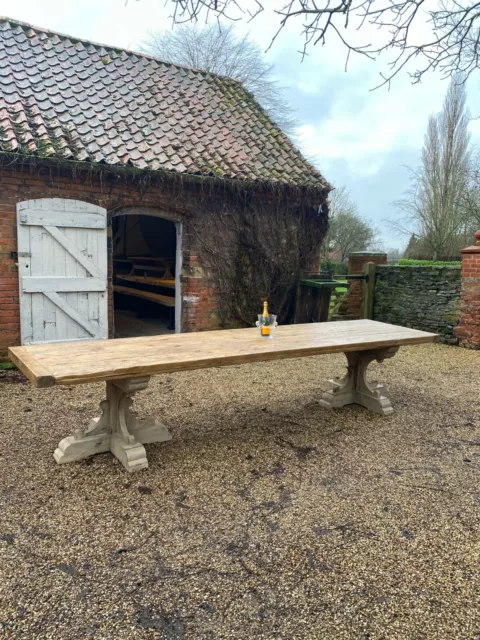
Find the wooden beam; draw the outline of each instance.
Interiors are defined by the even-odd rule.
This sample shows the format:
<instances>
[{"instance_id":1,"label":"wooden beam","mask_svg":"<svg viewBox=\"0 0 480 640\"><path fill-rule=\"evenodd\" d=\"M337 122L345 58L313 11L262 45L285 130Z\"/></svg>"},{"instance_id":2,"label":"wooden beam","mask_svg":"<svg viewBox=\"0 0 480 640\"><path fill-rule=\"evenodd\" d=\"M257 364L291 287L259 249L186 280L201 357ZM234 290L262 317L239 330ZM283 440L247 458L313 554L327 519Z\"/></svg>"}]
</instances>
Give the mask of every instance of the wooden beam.
<instances>
[{"instance_id":1,"label":"wooden beam","mask_svg":"<svg viewBox=\"0 0 480 640\"><path fill-rule=\"evenodd\" d=\"M90 292L105 291L107 286L105 279L81 277L64 277L60 276L44 277L21 277L21 283L22 291L26 293L61 292Z\"/></svg>"},{"instance_id":2,"label":"wooden beam","mask_svg":"<svg viewBox=\"0 0 480 640\"><path fill-rule=\"evenodd\" d=\"M105 216L90 213L69 211L62 214L61 222L63 227L70 228L104 229L106 225ZM47 211L29 210L25 210L21 212L20 223L29 226L54 226L59 224L59 216Z\"/></svg>"},{"instance_id":3,"label":"wooden beam","mask_svg":"<svg viewBox=\"0 0 480 640\"><path fill-rule=\"evenodd\" d=\"M125 274L116 274L116 278L127 281L132 282L136 282L148 285L157 286L168 288L175 289L175 279L158 278L145 276Z\"/></svg>"},{"instance_id":4,"label":"wooden beam","mask_svg":"<svg viewBox=\"0 0 480 640\"><path fill-rule=\"evenodd\" d=\"M153 271L166 273L167 271L167 267L163 266L145 265L141 265L133 264L132 267L132 271L137 271L135 270L144 271Z\"/></svg>"},{"instance_id":5,"label":"wooden beam","mask_svg":"<svg viewBox=\"0 0 480 640\"><path fill-rule=\"evenodd\" d=\"M175 298L171 296L168 296L152 292L144 291L137 289L129 287L124 287L115 284L113 288L115 292L152 301L152 302L168 307L175 307Z\"/></svg>"}]
</instances>

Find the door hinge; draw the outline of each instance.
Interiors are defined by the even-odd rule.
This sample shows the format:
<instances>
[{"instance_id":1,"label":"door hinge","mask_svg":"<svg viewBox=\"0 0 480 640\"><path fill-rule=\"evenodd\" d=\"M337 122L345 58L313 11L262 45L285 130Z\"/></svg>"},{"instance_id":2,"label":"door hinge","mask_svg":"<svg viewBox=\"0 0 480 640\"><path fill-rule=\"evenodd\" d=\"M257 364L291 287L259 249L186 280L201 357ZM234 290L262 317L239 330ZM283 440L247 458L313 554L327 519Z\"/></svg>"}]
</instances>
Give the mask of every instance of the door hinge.
<instances>
[{"instance_id":1,"label":"door hinge","mask_svg":"<svg viewBox=\"0 0 480 640\"><path fill-rule=\"evenodd\" d=\"M27 258L32 257L32 253L30 252L18 252L17 257L20 258Z\"/></svg>"}]
</instances>

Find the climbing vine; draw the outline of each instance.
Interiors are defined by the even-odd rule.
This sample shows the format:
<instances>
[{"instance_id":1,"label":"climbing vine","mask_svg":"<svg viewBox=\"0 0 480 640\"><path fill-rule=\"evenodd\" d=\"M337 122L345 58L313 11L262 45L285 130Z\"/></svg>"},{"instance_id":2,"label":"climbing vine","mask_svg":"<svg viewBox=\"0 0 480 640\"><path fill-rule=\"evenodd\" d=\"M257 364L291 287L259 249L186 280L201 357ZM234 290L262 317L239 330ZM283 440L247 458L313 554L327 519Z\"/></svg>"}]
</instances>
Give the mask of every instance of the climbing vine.
<instances>
[{"instance_id":1,"label":"climbing vine","mask_svg":"<svg viewBox=\"0 0 480 640\"><path fill-rule=\"evenodd\" d=\"M247 198L242 206L233 207L223 203L219 206L210 208L200 217L192 220L192 226L200 249L199 256L212 278L219 300L219 314L223 324L233 319L245 325L252 325L261 309L262 300L268 299L272 313L276 313L282 324L293 320L297 284L303 271L310 271L319 253L319 248L326 231L327 219L325 208L312 207L312 201L274 199L264 193L264 199L260 196Z\"/></svg>"},{"instance_id":2,"label":"climbing vine","mask_svg":"<svg viewBox=\"0 0 480 640\"><path fill-rule=\"evenodd\" d=\"M157 198L161 190L162 205L184 217L186 229L197 249L198 257L210 277L218 298L220 322L227 326L232 321L248 326L253 324L264 299L268 299L272 313L276 313L283 324L293 319L297 283L303 271L309 271L315 262L328 224L326 200L330 187L325 183L316 188L226 179L215 176L192 175L90 164L73 160L63 162L5 151L0 156L0 167L17 168L42 177L47 191L55 193L57 176L68 175L88 188L82 191L82 199L108 208L110 213L132 201L132 188L136 194L135 201L139 205ZM98 185L103 195L98 195Z\"/></svg>"}]
</instances>

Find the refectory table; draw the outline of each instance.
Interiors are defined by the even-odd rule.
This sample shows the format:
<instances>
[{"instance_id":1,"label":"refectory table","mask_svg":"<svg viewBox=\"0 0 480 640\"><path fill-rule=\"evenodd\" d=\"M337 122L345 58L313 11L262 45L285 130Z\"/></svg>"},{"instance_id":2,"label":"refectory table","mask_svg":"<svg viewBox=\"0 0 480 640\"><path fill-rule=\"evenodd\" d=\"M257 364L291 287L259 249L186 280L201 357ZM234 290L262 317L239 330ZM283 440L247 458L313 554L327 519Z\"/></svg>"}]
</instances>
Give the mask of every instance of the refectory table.
<instances>
[{"instance_id":1,"label":"refectory table","mask_svg":"<svg viewBox=\"0 0 480 640\"><path fill-rule=\"evenodd\" d=\"M344 352L347 358L347 372L343 378L330 381L331 388L319 399L320 404L328 409L355 403L379 414L392 414L392 406L381 385L374 386L366 380L366 369L373 360L380 362L395 355L400 346L434 342L437 334L366 320L278 326L272 339L260 337L259 329L239 329L107 340L66 342L14 347L9 349L10 358L37 388L43 388L55 385L70 385L106 381L106 399L100 404L101 416L93 419L85 431L79 430L59 443L54 455L58 464L74 461L110 450L130 472L148 467L144 444L169 440L171 436L165 426L153 418L137 419L131 411L134 393L146 389L151 375L178 371Z\"/></svg>"}]
</instances>

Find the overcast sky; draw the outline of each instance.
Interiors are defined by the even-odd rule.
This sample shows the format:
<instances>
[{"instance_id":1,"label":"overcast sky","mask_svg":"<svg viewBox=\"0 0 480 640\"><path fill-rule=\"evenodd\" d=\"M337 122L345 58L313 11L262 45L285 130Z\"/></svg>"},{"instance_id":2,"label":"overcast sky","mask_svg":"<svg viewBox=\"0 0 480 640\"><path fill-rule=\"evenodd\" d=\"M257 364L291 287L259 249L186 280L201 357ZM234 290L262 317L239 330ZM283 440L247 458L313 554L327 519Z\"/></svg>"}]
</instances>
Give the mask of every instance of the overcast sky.
<instances>
[{"instance_id":1,"label":"overcast sky","mask_svg":"<svg viewBox=\"0 0 480 640\"><path fill-rule=\"evenodd\" d=\"M394 219L397 215L393 202L401 197L408 185L408 172L404 166L418 166L428 115L440 110L447 83L434 76L426 77L421 85L412 86L406 75L396 78L389 92L386 88L370 91L377 83L382 64L362 59L352 60L348 72L344 73L344 59L341 48L333 42L311 50L309 57L302 62L297 52L300 44L297 26L282 34L267 55L275 67L279 81L286 87L289 100L297 110L299 122L297 137L301 150L309 157L328 180L338 186L347 186L361 213L380 229L386 247L406 245L406 238L395 236L384 219ZM74 3L63 0L0 0L0 14L36 25L105 44L137 50L150 31L159 31L171 28L170 10L165 8L163 0L79 0ZM262 16L248 25L239 24L239 29L248 29L252 37L263 49L267 48L275 29L271 19ZM470 110L480 115L480 73L471 79L468 88ZM472 143L480 145L480 120L471 123Z\"/></svg>"}]
</instances>

